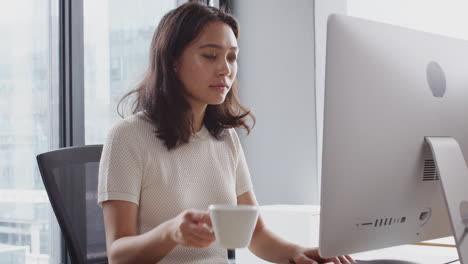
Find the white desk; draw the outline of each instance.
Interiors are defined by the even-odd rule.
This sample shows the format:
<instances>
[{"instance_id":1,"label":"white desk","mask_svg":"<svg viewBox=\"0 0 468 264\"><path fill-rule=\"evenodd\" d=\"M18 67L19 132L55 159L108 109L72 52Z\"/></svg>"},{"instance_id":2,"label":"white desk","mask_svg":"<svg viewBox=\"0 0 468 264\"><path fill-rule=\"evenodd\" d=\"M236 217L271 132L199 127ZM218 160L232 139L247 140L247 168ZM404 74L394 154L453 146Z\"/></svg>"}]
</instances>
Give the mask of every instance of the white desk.
<instances>
[{"instance_id":1,"label":"white desk","mask_svg":"<svg viewBox=\"0 0 468 264\"><path fill-rule=\"evenodd\" d=\"M459 258L455 247L446 247L414 245L404 245L400 246L376 250L351 255L356 259L361 259L365 260L374 259L395 259L409 261L424 264L441 264L451 262ZM452 237L445 238L436 240L428 241L427 242L446 244L455 244L455 243ZM450 264L458 264L461 262L457 261Z\"/></svg>"},{"instance_id":2,"label":"white desk","mask_svg":"<svg viewBox=\"0 0 468 264\"><path fill-rule=\"evenodd\" d=\"M285 239L304 246L313 247L318 247L319 225L319 206L280 205L275 205L271 206L261 206L261 214L267 227L280 236ZM412 245L403 245L395 247L354 254L351 255L355 259L367 260L374 259L394 259L410 261L425 264L440 264L450 262L459 258L455 247L443 247ZM269 263L255 256L247 249L236 249L236 264L265 264ZM428 242L444 244L454 244L453 237L435 240ZM459 264L459 262L455 262L452 264Z\"/></svg>"}]
</instances>

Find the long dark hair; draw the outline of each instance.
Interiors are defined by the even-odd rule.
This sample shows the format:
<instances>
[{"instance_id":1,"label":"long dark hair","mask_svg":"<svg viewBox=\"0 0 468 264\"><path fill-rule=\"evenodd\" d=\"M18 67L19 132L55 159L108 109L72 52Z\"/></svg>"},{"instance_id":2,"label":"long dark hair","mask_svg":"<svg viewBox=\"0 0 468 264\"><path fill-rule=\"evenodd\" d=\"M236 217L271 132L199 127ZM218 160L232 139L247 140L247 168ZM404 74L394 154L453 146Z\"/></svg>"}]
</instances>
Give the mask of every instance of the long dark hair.
<instances>
[{"instance_id":1,"label":"long dark hair","mask_svg":"<svg viewBox=\"0 0 468 264\"><path fill-rule=\"evenodd\" d=\"M183 87L174 70L174 63L181 55L187 45L196 38L206 24L216 21L220 21L231 27L237 39L239 34L239 24L235 18L223 10L194 2L190 2L180 6L166 14L160 22L153 36L150 52L150 61L149 66L143 79L135 89L129 92L120 100L119 105L128 97L136 96L132 106L132 113L143 111L155 126L155 132L157 137L163 140L169 150L188 142L193 132L192 126L193 120L191 107L184 96ZM241 105L238 96L238 82L236 78L222 105L207 105L203 123L213 137L219 140L223 139L225 129L231 128L242 127L249 133L255 122L255 118L250 110ZM252 125L247 125L246 116L250 116L253 121ZM119 115L124 116L119 110Z\"/></svg>"}]
</instances>

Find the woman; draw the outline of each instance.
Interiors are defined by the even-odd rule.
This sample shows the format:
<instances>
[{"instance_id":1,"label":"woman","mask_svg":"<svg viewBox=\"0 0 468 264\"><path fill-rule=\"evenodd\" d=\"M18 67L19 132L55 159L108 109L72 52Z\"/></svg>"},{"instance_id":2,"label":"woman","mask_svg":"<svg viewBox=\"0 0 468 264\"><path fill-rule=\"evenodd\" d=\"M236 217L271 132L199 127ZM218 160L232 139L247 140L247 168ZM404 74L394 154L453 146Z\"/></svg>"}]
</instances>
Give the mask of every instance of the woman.
<instances>
[{"instance_id":1,"label":"woman","mask_svg":"<svg viewBox=\"0 0 468 264\"><path fill-rule=\"evenodd\" d=\"M150 66L144 79L136 90L127 95L136 95L134 114L118 122L111 130L107 138L102 155L99 176L99 202L103 209L108 256L111 263L227 263L226 250L218 247L213 232L206 226L211 226L210 217L206 210L210 204L256 204L248 169L235 127L243 127L250 131L246 118L253 115L238 102L236 81L238 46L237 47L238 23L232 16L218 9L195 3L188 3L177 8L164 16L155 32L151 46ZM336 263L353 263L352 259L344 257L328 260L320 258L316 249L304 248L282 240L267 230L260 216L249 249L259 257L274 263L323 263L329 261Z\"/></svg>"}]
</instances>

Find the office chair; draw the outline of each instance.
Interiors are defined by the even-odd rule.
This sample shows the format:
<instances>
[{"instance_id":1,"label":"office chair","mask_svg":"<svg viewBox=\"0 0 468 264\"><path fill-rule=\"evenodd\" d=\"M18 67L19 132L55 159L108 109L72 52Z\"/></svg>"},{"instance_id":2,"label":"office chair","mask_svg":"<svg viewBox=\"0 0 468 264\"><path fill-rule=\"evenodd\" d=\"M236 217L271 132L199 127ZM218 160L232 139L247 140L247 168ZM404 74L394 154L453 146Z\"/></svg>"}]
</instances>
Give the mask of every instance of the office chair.
<instances>
[{"instance_id":1,"label":"office chair","mask_svg":"<svg viewBox=\"0 0 468 264\"><path fill-rule=\"evenodd\" d=\"M95 264L108 263L106 249L105 235L102 211L97 204L98 169L102 150L102 145L91 145L87 146L83 146L64 148L44 153L37 156L38 165L43 182L54 212L64 236L66 246L69 252L70 258L73 264Z\"/></svg>"},{"instance_id":2,"label":"office chair","mask_svg":"<svg viewBox=\"0 0 468 264\"><path fill-rule=\"evenodd\" d=\"M108 263L106 249L105 234L102 211L97 204L97 192L99 163L102 151L102 145L90 145L65 148L44 153L37 156L38 166L51 204L65 238L65 243L70 255L73 264L91 264ZM228 250L228 259L232 261L235 259L235 250Z\"/></svg>"}]
</instances>

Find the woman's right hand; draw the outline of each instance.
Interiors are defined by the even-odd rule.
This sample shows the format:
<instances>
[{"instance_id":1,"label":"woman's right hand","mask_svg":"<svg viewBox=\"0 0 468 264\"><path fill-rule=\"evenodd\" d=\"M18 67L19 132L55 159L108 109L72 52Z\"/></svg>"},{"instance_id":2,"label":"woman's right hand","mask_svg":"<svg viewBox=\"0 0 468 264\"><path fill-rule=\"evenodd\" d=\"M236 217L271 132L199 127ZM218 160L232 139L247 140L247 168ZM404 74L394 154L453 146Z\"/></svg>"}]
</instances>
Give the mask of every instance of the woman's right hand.
<instances>
[{"instance_id":1,"label":"woman's right hand","mask_svg":"<svg viewBox=\"0 0 468 264\"><path fill-rule=\"evenodd\" d=\"M210 217L208 212L203 211L191 210L186 210L173 219L172 220L170 235L171 239L180 245L188 247L202 248L209 247L215 240L214 233L211 228L212 226Z\"/></svg>"}]
</instances>

